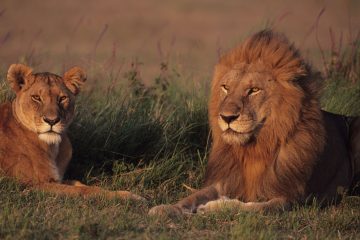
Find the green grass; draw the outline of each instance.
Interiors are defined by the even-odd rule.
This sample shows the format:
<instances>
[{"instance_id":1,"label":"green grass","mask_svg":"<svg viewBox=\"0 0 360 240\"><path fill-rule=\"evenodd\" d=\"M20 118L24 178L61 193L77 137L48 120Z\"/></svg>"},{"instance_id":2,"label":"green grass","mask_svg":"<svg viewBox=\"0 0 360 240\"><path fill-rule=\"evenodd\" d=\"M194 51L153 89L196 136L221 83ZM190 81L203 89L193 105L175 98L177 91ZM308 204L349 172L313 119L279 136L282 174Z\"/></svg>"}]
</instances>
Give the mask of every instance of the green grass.
<instances>
[{"instance_id":1,"label":"green grass","mask_svg":"<svg viewBox=\"0 0 360 240\"><path fill-rule=\"evenodd\" d=\"M282 239L360 239L360 198L346 196L340 205L322 209L315 206L301 207L289 212L274 214L232 213L225 211L218 214L186 216L180 219L160 219L147 216L148 208L161 203L170 203L189 194L182 184L196 188L200 187L206 164L208 151L211 143L207 118L207 105L208 87L194 84L188 78L162 65L159 76L151 86L146 86L138 76L136 67L130 70L118 81L102 72L98 72L98 78L106 82L101 86L85 91L78 99L75 119L69 130L74 148L74 155L65 178L80 180L88 184L102 186L109 189L120 189L133 191L148 198L148 203L127 202L119 200L69 198L38 192L31 192L7 178L0 178L0 239L124 239L195 239ZM346 75L339 69L336 73L328 75L323 93L322 106L329 111L350 115L360 115L360 81L348 81ZM3 78L0 82L0 102L13 98Z\"/></svg>"},{"instance_id":2,"label":"green grass","mask_svg":"<svg viewBox=\"0 0 360 240\"><path fill-rule=\"evenodd\" d=\"M155 218L147 216L149 205L117 200L110 201L100 198L85 200L81 198L70 198L55 196L38 192L30 192L21 188L16 184L3 178L0 182L0 191L1 195L0 202L1 209L0 220L0 239L51 239L55 238L78 239L121 239L125 238L134 239L207 239L211 238L222 239L272 239L287 238L301 239L306 238L327 239L358 239L360 235L358 228L360 224L360 198L348 197L338 206L320 210L316 207L299 208L293 211L270 215L250 213L241 213L235 214L224 211L217 214L187 216L176 220Z\"/></svg>"}]
</instances>

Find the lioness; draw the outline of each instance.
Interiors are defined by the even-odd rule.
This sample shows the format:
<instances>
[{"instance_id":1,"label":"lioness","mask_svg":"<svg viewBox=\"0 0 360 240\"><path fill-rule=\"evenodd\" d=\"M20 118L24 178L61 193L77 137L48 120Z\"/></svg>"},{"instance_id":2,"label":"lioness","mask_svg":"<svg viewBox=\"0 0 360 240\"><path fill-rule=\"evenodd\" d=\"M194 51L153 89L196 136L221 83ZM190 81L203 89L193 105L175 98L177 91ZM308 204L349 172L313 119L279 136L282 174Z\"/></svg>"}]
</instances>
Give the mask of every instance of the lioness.
<instances>
[{"instance_id":1,"label":"lioness","mask_svg":"<svg viewBox=\"0 0 360 240\"><path fill-rule=\"evenodd\" d=\"M72 155L72 147L66 131L74 116L75 97L86 79L84 71L78 67L74 67L65 73L63 77L48 72L38 73L32 73L32 69L22 64L12 64L8 70L7 79L9 84L16 94L16 97L12 103L8 102L0 105L0 173L15 178L21 182L34 188L65 195L77 195L86 196L103 195L107 197L116 197L128 199L142 200L143 198L126 191L108 191L97 187L87 186L77 181L69 181L63 182L63 176Z\"/></svg>"},{"instance_id":2,"label":"lioness","mask_svg":"<svg viewBox=\"0 0 360 240\"><path fill-rule=\"evenodd\" d=\"M278 209L286 209L294 203L303 203L310 196L317 197L321 202L335 200L340 192L349 188L356 173L360 173L360 118L350 118L321 111L318 94L320 87L321 78L304 60L293 46L284 36L268 30L264 30L252 36L241 45L224 56L216 66L212 84L209 106L209 118L213 140L203 188L173 205L161 205L152 208L149 213L155 215L169 214L174 215L189 213L214 211L225 207L236 210L255 211Z\"/></svg>"}]
</instances>

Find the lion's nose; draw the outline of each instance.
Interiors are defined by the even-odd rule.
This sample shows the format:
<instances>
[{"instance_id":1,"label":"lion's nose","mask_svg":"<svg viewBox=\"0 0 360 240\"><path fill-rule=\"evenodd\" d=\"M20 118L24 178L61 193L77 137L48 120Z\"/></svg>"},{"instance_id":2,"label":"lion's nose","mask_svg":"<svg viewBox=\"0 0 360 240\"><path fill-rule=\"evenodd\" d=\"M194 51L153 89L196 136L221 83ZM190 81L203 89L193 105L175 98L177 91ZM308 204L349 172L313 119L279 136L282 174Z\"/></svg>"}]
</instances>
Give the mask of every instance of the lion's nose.
<instances>
[{"instance_id":1,"label":"lion's nose","mask_svg":"<svg viewBox=\"0 0 360 240\"><path fill-rule=\"evenodd\" d=\"M239 117L239 115L235 115L231 114L231 115L220 114L220 117L228 124L230 123Z\"/></svg>"},{"instance_id":2,"label":"lion's nose","mask_svg":"<svg viewBox=\"0 0 360 240\"><path fill-rule=\"evenodd\" d=\"M52 126L56 124L60 121L60 118L58 117L53 118L43 117L43 120L47 123Z\"/></svg>"}]
</instances>

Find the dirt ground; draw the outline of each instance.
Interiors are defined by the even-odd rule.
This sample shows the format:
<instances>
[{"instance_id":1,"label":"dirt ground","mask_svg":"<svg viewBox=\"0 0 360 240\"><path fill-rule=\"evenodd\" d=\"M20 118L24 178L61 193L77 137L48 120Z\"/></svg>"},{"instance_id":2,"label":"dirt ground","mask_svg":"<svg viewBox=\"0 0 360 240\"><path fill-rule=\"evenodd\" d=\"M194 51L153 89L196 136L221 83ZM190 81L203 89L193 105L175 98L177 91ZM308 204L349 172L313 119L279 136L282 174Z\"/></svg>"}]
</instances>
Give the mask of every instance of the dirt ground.
<instances>
[{"instance_id":1,"label":"dirt ground","mask_svg":"<svg viewBox=\"0 0 360 240\"><path fill-rule=\"evenodd\" d=\"M247 36L267 26L271 26L287 35L316 65L320 66L321 60L319 48L316 38L316 33L323 49L328 49L331 44L329 32L330 27L338 40L343 33L343 45L360 30L360 1L354 0L331 1L315 0L292 1L284 0L229 0L225 1L217 0L176 0L172 1L150 0L124 1L116 0L99 1L91 0L48 0L44 1L38 0L25 1L17 0L2 0L0 4L0 69L7 69L9 64L21 61L29 63L38 70L61 71L71 65L81 65L89 69L89 65L102 68L111 67L121 70L128 67L132 61L142 62L142 77L150 80L157 74L161 62L167 62L179 71L186 72L202 78L208 78L211 74L213 66L221 53L234 46ZM316 25L318 17L322 9L324 10Z\"/></svg>"}]
</instances>

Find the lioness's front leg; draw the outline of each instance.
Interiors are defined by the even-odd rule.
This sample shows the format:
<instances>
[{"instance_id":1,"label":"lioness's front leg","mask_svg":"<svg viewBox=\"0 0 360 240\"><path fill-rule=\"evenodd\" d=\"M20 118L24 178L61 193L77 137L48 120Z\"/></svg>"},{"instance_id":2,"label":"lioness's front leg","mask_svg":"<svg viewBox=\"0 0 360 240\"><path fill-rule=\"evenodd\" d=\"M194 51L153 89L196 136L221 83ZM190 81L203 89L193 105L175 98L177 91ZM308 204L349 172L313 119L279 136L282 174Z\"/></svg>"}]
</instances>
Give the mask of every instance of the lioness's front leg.
<instances>
[{"instance_id":1,"label":"lioness's front leg","mask_svg":"<svg viewBox=\"0 0 360 240\"><path fill-rule=\"evenodd\" d=\"M64 183L45 183L33 186L35 189L42 190L48 192L54 193L59 195L74 196L90 197L99 196L103 196L110 199L115 198L123 199L127 200L146 201L146 199L140 196L127 191L112 191L108 190L95 186L88 186L78 181L64 181Z\"/></svg>"},{"instance_id":2,"label":"lioness's front leg","mask_svg":"<svg viewBox=\"0 0 360 240\"><path fill-rule=\"evenodd\" d=\"M127 191L111 191L94 186L88 186L76 180L66 180L61 183L50 183L43 185L38 186L37 188L46 190L54 193L66 195L73 195L87 197L97 196L101 195L107 198L113 198L128 199L140 201L145 201L145 198ZM71 159L72 155L72 147L69 138L65 135L59 147L59 153L56 159L56 163L58 168L59 175L62 177L65 172L68 165Z\"/></svg>"},{"instance_id":3,"label":"lioness's front leg","mask_svg":"<svg viewBox=\"0 0 360 240\"><path fill-rule=\"evenodd\" d=\"M266 212L270 211L275 210L287 209L290 205L288 201L284 198L274 198L268 201L264 202L243 202L236 199L230 199L225 197L223 198L212 201L210 201L205 204L198 207L198 212L204 213L215 212L221 210L228 209L234 211L249 211L262 212L262 211Z\"/></svg>"},{"instance_id":4,"label":"lioness's front leg","mask_svg":"<svg viewBox=\"0 0 360 240\"><path fill-rule=\"evenodd\" d=\"M149 213L150 215L169 216L178 216L187 213L195 213L199 205L205 204L210 201L215 200L219 198L219 193L215 186L208 186L198 191L183 199L177 203L173 205L159 205L154 207L150 209Z\"/></svg>"}]
</instances>

